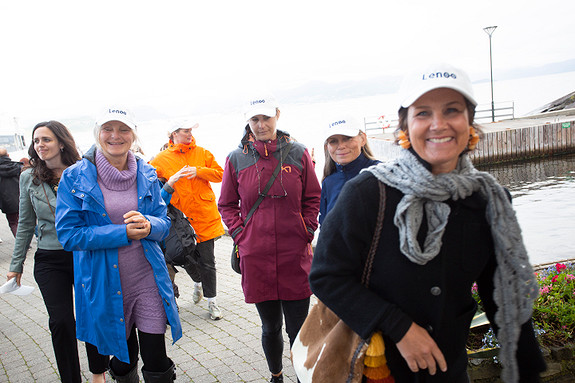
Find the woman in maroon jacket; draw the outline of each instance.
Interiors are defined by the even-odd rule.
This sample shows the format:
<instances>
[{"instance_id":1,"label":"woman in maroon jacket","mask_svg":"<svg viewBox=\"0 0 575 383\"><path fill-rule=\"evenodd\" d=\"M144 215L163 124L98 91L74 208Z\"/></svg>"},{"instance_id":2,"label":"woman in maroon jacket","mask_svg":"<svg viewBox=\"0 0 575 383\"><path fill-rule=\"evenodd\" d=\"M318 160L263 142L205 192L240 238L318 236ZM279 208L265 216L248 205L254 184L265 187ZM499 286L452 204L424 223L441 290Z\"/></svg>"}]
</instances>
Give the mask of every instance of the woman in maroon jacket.
<instances>
[{"instance_id":1,"label":"woman in maroon jacket","mask_svg":"<svg viewBox=\"0 0 575 383\"><path fill-rule=\"evenodd\" d=\"M230 153L226 161L219 202L219 209L230 234L239 248L242 277L242 286L247 303L255 303L262 322L262 344L272 376L271 382L283 382L282 367L283 339L282 332L282 310L291 346L307 315L311 293L308 280L312 259L311 243L318 224L317 220L321 191L310 155L303 145L292 140L288 133L275 129L280 113L274 97L258 97L250 101L245 116L248 122L244 136L238 148ZM258 208L244 228L244 219L260 195L286 150L290 152L282 163L280 172Z\"/></svg>"}]
</instances>

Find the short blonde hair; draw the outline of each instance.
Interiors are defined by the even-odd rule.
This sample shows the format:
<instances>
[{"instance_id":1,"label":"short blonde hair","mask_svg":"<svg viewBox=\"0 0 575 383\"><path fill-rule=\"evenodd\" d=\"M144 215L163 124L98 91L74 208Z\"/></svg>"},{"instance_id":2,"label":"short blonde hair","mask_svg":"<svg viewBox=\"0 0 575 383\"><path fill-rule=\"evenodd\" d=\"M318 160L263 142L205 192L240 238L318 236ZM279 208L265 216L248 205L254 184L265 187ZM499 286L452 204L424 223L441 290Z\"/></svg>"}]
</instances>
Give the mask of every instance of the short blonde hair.
<instances>
[{"instance_id":1,"label":"short blonde hair","mask_svg":"<svg viewBox=\"0 0 575 383\"><path fill-rule=\"evenodd\" d=\"M118 121L131 129L133 139L132 142L130 149L133 153L138 153L138 152L143 154L143 152L141 148L139 137L137 133L137 130L132 128L126 124L120 121ZM103 125L97 124L96 122L93 133L94 131L95 144L98 149L101 149L101 146L99 136Z\"/></svg>"}]
</instances>

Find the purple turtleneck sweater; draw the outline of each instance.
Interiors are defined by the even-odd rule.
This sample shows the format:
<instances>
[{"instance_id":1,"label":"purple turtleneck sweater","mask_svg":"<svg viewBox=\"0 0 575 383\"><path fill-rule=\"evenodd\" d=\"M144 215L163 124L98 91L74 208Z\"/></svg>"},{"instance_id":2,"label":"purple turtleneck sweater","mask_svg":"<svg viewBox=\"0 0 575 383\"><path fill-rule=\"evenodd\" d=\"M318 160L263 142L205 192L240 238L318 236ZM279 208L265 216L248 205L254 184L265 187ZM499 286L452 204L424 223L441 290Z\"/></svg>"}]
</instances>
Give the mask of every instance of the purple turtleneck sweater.
<instances>
[{"instance_id":1,"label":"purple turtleneck sweater","mask_svg":"<svg viewBox=\"0 0 575 383\"><path fill-rule=\"evenodd\" d=\"M118 248L118 262L123 298L123 305L126 328L126 337L128 337L133 326L144 332L154 334L165 334L167 319L161 298L153 274L153 270L145 255L140 240L131 240L131 244L127 246ZM137 166L135 156L128 151L128 169L120 171L110 164L99 149L96 153L96 164L98 176L98 182L104 198L104 205L109 217L113 224L124 225L124 214L133 210L138 211L137 176Z\"/></svg>"}]
</instances>

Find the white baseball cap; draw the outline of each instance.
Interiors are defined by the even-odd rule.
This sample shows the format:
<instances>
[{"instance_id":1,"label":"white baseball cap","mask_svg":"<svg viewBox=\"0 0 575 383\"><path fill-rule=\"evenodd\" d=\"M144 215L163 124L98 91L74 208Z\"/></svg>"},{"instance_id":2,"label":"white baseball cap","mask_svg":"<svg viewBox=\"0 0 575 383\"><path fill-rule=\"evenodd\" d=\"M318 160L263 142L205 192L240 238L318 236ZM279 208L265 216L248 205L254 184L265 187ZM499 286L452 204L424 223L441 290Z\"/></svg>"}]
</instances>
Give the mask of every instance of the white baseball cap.
<instances>
[{"instance_id":1,"label":"white baseball cap","mask_svg":"<svg viewBox=\"0 0 575 383\"><path fill-rule=\"evenodd\" d=\"M180 129L195 129L199 127L199 123L193 121L189 119L179 119L171 121L169 130L168 131L168 136L171 136L171 134Z\"/></svg>"},{"instance_id":2,"label":"white baseball cap","mask_svg":"<svg viewBox=\"0 0 575 383\"><path fill-rule=\"evenodd\" d=\"M248 120L254 116L259 115L263 115L269 117L276 117L276 110L279 106L278 102L274 96L270 94L266 94L253 97L248 99L245 105L244 114L245 119Z\"/></svg>"},{"instance_id":3,"label":"white baseball cap","mask_svg":"<svg viewBox=\"0 0 575 383\"><path fill-rule=\"evenodd\" d=\"M361 123L359 119L351 116L338 116L340 117L330 120L324 130L324 141L330 137L334 135L342 135L350 137L354 137L358 135L363 129L364 124Z\"/></svg>"},{"instance_id":4,"label":"white baseball cap","mask_svg":"<svg viewBox=\"0 0 575 383\"><path fill-rule=\"evenodd\" d=\"M110 121L119 121L125 124L129 127L134 130L137 128L135 121L134 116L131 111L123 107L113 106L104 109L96 123L99 127L106 123Z\"/></svg>"},{"instance_id":5,"label":"white baseball cap","mask_svg":"<svg viewBox=\"0 0 575 383\"><path fill-rule=\"evenodd\" d=\"M468 76L464 71L445 63L436 63L417 70L405 76L400 89L400 93L401 107L407 108L423 95L432 90L440 88L449 88L459 92L469 101L474 105L477 105L471 82Z\"/></svg>"}]
</instances>

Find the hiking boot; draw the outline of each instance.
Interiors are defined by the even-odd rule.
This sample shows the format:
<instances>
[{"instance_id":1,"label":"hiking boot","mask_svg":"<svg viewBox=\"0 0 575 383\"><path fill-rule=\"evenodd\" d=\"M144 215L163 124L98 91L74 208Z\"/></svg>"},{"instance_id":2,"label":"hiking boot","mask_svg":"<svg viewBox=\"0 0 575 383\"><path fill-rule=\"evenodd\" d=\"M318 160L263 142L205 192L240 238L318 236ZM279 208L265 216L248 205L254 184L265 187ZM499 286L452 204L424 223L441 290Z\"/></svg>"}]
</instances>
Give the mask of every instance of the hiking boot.
<instances>
[{"instance_id":1,"label":"hiking boot","mask_svg":"<svg viewBox=\"0 0 575 383\"><path fill-rule=\"evenodd\" d=\"M123 375L117 375L111 367L110 365L109 372L113 379L118 383L139 383L139 378L138 376L137 363L127 374Z\"/></svg>"},{"instance_id":2,"label":"hiking boot","mask_svg":"<svg viewBox=\"0 0 575 383\"><path fill-rule=\"evenodd\" d=\"M210 316L212 320L218 320L222 318L221 310L219 308L215 302L210 302L208 306Z\"/></svg>"},{"instance_id":3,"label":"hiking boot","mask_svg":"<svg viewBox=\"0 0 575 383\"><path fill-rule=\"evenodd\" d=\"M174 362L170 359L171 366L166 371L162 372L151 372L144 370L144 366L142 369L142 373L144 380L144 382L149 383L171 383L176 380L176 374L175 370L176 370Z\"/></svg>"}]
</instances>

